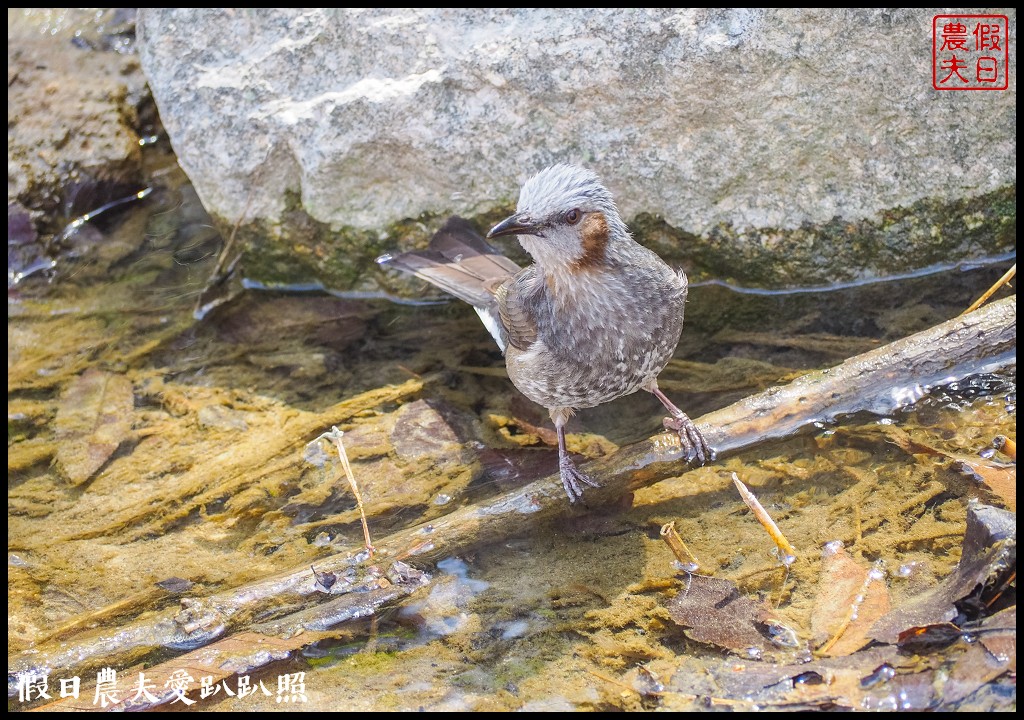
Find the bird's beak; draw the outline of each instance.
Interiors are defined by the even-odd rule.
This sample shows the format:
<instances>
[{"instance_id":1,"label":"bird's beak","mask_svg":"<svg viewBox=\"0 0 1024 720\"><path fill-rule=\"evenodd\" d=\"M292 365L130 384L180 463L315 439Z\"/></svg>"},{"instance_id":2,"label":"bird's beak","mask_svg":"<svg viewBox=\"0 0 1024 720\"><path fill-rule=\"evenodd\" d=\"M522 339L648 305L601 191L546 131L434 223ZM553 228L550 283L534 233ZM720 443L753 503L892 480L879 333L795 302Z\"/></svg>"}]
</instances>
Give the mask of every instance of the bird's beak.
<instances>
[{"instance_id":1,"label":"bird's beak","mask_svg":"<svg viewBox=\"0 0 1024 720\"><path fill-rule=\"evenodd\" d=\"M524 215L513 215L494 226L487 234L488 239L500 236L515 234L531 235L535 235L539 234L539 226L531 220L530 216Z\"/></svg>"}]
</instances>

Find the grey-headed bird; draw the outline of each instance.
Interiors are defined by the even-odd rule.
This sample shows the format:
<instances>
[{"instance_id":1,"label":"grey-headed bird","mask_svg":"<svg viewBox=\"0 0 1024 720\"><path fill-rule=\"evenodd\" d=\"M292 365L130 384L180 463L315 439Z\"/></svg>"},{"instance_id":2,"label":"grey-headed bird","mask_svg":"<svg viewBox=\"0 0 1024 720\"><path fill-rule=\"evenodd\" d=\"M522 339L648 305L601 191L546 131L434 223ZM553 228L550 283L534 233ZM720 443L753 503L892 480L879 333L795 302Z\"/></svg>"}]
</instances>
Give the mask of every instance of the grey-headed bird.
<instances>
[{"instance_id":1,"label":"grey-headed bird","mask_svg":"<svg viewBox=\"0 0 1024 720\"><path fill-rule=\"evenodd\" d=\"M412 273L472 305L504 353L509 378L522 394L547 409L557 431L560 478L571 503L581 497L584 485L599 486L593 479L578 469L566 449L564 425L575 410L592 407L644 389L656 396L670 413L664 427L678 433L688 461L710 461L715 455L694 423L660 391L656 379L674 353L682 328L687 289L686 275L669 267L657 254L635 242L621 218L612 197L592 171L560 163L542 171L523 184L515 214L492 227L487 238L514 234L535 263L523 269L486 243L464 219L452 218L432 239L428 249L378 258L379 263Z\"/></svg>"}]
</instances>

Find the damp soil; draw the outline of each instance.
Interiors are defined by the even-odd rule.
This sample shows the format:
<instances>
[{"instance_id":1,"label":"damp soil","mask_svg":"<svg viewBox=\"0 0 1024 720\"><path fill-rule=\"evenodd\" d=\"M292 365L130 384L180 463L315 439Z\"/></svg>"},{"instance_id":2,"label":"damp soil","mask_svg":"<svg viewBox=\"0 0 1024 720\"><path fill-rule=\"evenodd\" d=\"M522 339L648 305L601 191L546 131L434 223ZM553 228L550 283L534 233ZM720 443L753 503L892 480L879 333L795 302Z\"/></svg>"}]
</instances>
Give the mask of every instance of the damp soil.
<instances>
[{"instance_id":1,"label":"damp soil","mask_svg":"<svg viewBox=\"0 0 1024 720\"><path fill-rule=\"evenodd\" d=\"M992 447L997 435L1015 439L1015 366L936 388L905 409L883 416L864 413L694 469L601 507L569 506L557 521L535 524L524 515L521 532L447 556L406 560L430 581L358 619L287 639L287 648L244 674L260 690L239 698L239 672L218 679L221 691L203 693L198 675L188 688L192 711L277 710L290 701L308 710L1013 709L1015 703L1015 585L1001 564L965 541L971 508L994 506L1015 517L1015 461ZM336 457L312 457L306 446L334 425L340 429L373 537L416 526L551 473L557 468L554 435L543 410L520 396L505 377L502 357L471 309L422 289L421 305L323 292L243 291L195 319L222 246L180 172L169 162L151 192L63 236L54 267L9 284L8 667L28 667L37 647L73 644L168 609L305 566L363 542L357 503ZM691 289L682 341L659 384L692 417L957 316L1012 264L1006 260L907 278L804 293L746 294L713 284ZM661 431L659 403L640 393L576 415L568 425L571 451L596 458ZM924 642L878 639L877 620L947 589L951 639L910 617L892 621ZM140 671L174 660L186 647L116 654L121 696L130 695ZM734 488L733 473L750 488L798 552L788 565ZM98 667L55 669L47 685L55 702L64 678L81 676L81 706L92 707ZM700 567L681 567L660 533L672 521ZM981 569L959 598L951 588L968 552ZM19 697L18 678L9 675L12 711L49 703L39 694ZM280 694L288 677L302 680L302 693ZM241 624L257 624L281 609L271 608Z\"/></svg>"}]
</instances>

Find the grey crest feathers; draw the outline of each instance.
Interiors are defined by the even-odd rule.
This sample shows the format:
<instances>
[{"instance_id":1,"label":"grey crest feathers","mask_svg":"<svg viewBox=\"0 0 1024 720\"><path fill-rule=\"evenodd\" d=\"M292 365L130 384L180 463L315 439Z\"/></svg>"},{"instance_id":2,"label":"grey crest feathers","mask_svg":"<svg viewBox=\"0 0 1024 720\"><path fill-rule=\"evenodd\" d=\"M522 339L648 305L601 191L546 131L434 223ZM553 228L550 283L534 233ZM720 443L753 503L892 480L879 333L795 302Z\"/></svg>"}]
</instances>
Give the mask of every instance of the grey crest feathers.
<instances>
[{"instance_id":1,"label":"grey crest feathers","mask_svg":"<svg viewBox=\"0 0 1024 720\"><path fill-rule=\"evenodd\" d=\"M594 172L577 166L561 163L546 168L527 180L522 187L517 207L517 215L527 215L535 222L543 222L558 218L567 211L578 209L585 212L599 211L605 214L613 234L629 236L628 230L620 217L612 195Z\"/></svg>"},{"instance_id":2,"label":"grey crest feathers","mask_svg":"<svg viewBox=\"0 0 1024 720\"><path fill-rule=\"evenodd\" d=\"M615 205L610 193L601 183L597 175L589 170L565 164L557 164L541 171L526 181L522 187L516 212L530 214L536 222L557 213L574 208L585 210L601 210L607 212L616 212Z\"/></svg>"}]
</instances>

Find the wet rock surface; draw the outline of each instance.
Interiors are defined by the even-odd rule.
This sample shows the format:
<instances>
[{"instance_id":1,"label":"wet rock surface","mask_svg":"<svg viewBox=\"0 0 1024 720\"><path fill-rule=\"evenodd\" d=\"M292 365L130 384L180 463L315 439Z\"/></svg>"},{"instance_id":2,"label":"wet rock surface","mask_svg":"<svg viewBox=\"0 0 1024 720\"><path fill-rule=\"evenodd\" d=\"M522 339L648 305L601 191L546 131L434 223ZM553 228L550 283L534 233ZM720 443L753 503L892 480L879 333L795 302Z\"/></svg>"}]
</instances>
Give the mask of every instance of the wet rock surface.
<instances>
[{"instance_id":1,"label":"wet rock surface","mask_svg":"<svg viewBox=\"0 0 1024 720\"><path fill-rule=\"evenodd\" d=\"M130 185L139 190L143 179L140 140L145 123L155 119L144 115L151 96L134 50L134 10L122 9L12 9L8 9L8 157L9 169L8 202L18 201L32 210L39 221L46 212L46 230L54 233L53 218L70 212L73 201L66 191L77 184L101 184L113 187Z\"/></svg>"}]
</instances>

